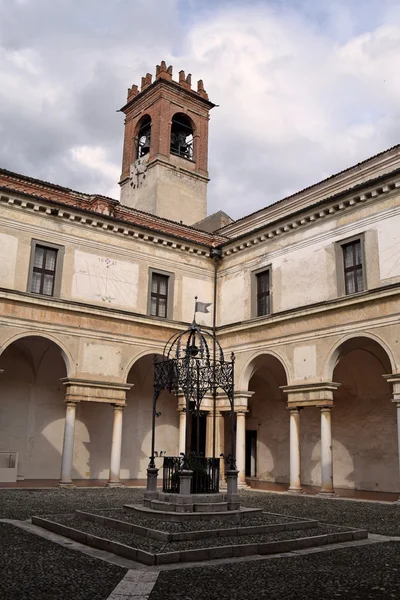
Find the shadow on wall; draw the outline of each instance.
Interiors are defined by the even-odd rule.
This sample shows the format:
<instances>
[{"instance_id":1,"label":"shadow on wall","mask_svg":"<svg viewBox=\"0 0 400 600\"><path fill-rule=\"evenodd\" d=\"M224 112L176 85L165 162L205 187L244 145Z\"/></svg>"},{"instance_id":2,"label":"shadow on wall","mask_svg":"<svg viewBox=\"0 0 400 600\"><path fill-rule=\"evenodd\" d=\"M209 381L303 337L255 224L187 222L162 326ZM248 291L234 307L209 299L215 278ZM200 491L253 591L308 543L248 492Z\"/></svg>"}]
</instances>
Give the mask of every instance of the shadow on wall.
<instances>
[{"instance_id":1,"label":"shadow on wall","mask_svg":"<svg viewBox=\"0 0 400 600\"><path fill-rule=\"evenodd\" d=\"M1 377L0 394L0 450L19 451L19 464L18 475L28 479L57 479L60 474L61 455L64 429L65 408L64 401L64 387L60 381L61 377L66 377L66 367L59 348L52 341L39 337L25 337L11 344L0 357L0 367L4 372Z\"/></svg>"},{"instance_id":2,"label":"shadow on wall","mask_svg":"<svg viewBox=\"0 0 400 600\"><path fill-rule=\"evenodd\" d=\"M335 367L332 380L342 385L334 392L334 406L332 411L333 459L333 479L335 487L340 488L394 492L398 491L400 485L398 463L396 407L391 401L391 393L389 385L382 376L391 372L390 362L385 352L376 342L366 338L357 338L343 344ZM321 485L320 462L320 409L311 407L301 411L301 461L302 465L301 482L307 485Z\"/></svg>"},{"instance_id":3,"label":"shadow on wall","mask_svg":"<svg viewBox=\"0 0 400 600\"><path fill-rule=\"evenodd\" d=\"M246 429L256 431L256 475L260 480L283 483L289 482L289 416L286 407L286 399L279 386L287 385L285 370L277 358L271 355L263 355L255 360L255 369L249 382L249 390L255 392L249 402L249 412L246 419ZM248 447L245 452L250 452Z\"/></svg>"},{"instance_id":4,"label":"shadow on wall","mask_svg":"<svg viewBox=\"0 0 400 600\"><path fill-rule=\"evenodd\" d=\"M153 400L153 354L141 358L132 367L128 376L128 383L134 384L127 396L127 405L124 414L121 473L121 478L145 479L151 451L151 435ZM179 416L177 408L177 397L167 392L162 392L157 404L157 411L162 414L156 419L156 442L155 447L158 452L163 451L169 455L178 455L178 438ZM156 459L157 468L162 465L162 459Z\"/></svg>"}]
</instances>

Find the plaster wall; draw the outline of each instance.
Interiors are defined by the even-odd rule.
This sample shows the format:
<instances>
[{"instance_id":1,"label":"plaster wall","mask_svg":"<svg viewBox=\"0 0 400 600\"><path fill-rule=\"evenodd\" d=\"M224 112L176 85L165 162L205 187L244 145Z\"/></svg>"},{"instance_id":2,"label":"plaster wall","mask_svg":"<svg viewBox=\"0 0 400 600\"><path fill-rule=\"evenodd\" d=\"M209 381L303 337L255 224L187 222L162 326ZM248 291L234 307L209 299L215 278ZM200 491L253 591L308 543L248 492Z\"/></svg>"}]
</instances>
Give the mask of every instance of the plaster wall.
<instances>
[{"instance_id":1,"label":"plaster wall","mask_svg":"<svg viewBox=\"0 0 400 600\"><path fill-rule=\"evenodd\" d=\"M67 300L76 300L87 304L127 310L146 315L148 308L149 268L173 273L175 282L173 319L191 321L193 314L193 298L197 294L202 301L212 302L213 265L211 260L195 253L158 245L151 241L147 242L124 236L51 218L47 218L42 215L4 207L4 213L0 219L0 230L2 243L0 247L0 265L5 267L0 270L0 287L8 287L25 292L27 288L32 238L65 247L62 269L60 298ZM2 222L7 223L6 228L8 233L1 233Z\"/></svg>"},{"instance_id":2,"label":"plaster wall","mask_svg":"<svg viewBox=\"0 0 400 600\"><path fill-rule=\"evenodd\" d=\"M17 263L18 237L4 233L0 231L0 278L1 282L0 285L12 288L14 287L15 273Z\"/></svg>"},{"instance_id":3,"label":"plaster wall","mask_svg":"<svg viewBox=\"0 0 400 600\"><path fill-rule=\"evenodd\" d=\"M146 157L137 161L131 165L130 176L128 180L121 185L121 203L164 218L190 225L205 218L207 213L207 181L206 177L200 177L193 173L195 167L194 163L172 155L168 164L155 162L147 167Z\"/></svg>"},{"instance_id":4,"label":"plaster wall","mask_svg":"<svg viewBox=\"0 0 400 600\"><path fill-rule=\"evenodd\" d=\"M29 344L17 344L9 348L0 358L0 368L4 369L0 383L0 450L19 451L18 475L27 478L55 479L59 477L65 415L64 396L64 387L59 380L66 375L64 362L57 348L36 338Z\"/></svg>"},{"instance_id":5,"label":"plaster wall","mask_svg":"<svg viewBox=\"0 0 400 600\"><path fill-rule=\"evenodd\" d=\"M276 382L272 378L267 376L268 382L260 374L255 376L251 379L250 388L255 393L249 401L249 412L246 418L246 430L257 430L256 461L256 477L263 481L287 483L289 480L289 417L286 402L282 395Z\"/></svg>"},{"instance_id":6,"label":"plaster wall","mask_svg":"<svg viewBox=\"0 0 400 600\"><path fill-rule=\"evenodd\" d=\"M334 406L332 411L333 459L333 469L334 487L343 488L397 492L400 484L398 465L396 409L391 400L390 388L382 377L386 369L367 351L359 349L348 354L340 360L334 372L333 380L342 385L334 394ZM301 480L303 484L319 486L321 482L320 465L320 409L313 407L308 407L301 411L300 423L301 439Z\"/></svg>"},{"instance_id":7,"label":"plaster wall","mask_svg":"<svg viewBox=\"0 0 400 600\"><path fill-rule=\"evenodd\" d=\"M4 370L0 383L0 450L19 452L19 464L18 475L28 479L58 479L60 471L65 415L65 389L59 379L66 376L65 365L58 348L43 338L27 338L12 344L0 358L0 368ZM140 360L133 368L130 377L135 384L133 390L129 393L123 419L123 442L121 478L145 478L151 446L152 392L152 355ZM109 404L83 401L77 404L72 475L74 479L107 479L109 475L113 418L113 407ZM161 414L157 421L156 448L176 456L178 449L178 422L177 399L166 392L161 397L157 408ZM163 460L157 459L160 467Z\"/></svg>"},{"instance_id":8,"label":"plaster wall","mask_svg":"<svg viewBox=\"0 0 400 600\"><path fill-rule=\"evenodd\" d=\"M127 406L124 411L123 439L122 450L121 478L141 478L145 480L151 449L152 397L153 371L152 356L147 356L139 360L132 369L129 376L129 382L134 384L132 388L127 395ZM161 414L156 420L156 435L155 448L158 453L162 451L170 456L178 456L179 429L179 422L178 405L176 397L164 391L157 402L157 411ZM158 468L162 465L162 459L158 458L155 463Z\"/></svg>"},{"instance_id":9,"label":"plaster wall","mask_svg":"<svg viewBox=\"0 0 400 600\"><path fill-rule=\"evenodd\" d=\"M341 254L336 252L336 243L355 236L364 234L365 261L367 289L372 289L388 283L400 282L400 246L399 241L400 221L400 211L397 195L379 209L378 203L373 207L360 208L343 217L327 218L323 221L301 231L296 230L224 258L219 274L219 299L220 305L218 324L223 325L254 317L251 312L252 272L262 268L271 268L272 313L278 312L333 299L339 296L343 293L338 282L342 264Z\"/></svg>"}]
</instances>

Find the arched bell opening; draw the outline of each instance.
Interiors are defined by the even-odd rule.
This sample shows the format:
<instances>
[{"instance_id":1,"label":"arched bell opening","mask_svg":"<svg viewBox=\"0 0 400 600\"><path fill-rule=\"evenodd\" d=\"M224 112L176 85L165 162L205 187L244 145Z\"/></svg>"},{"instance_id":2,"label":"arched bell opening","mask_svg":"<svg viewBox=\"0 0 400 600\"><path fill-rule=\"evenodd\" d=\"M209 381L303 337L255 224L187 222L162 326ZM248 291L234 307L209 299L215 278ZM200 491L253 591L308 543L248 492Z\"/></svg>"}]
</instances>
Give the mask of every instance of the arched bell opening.
<instances>
[{"instance_id":1,"label":"arched bell opening","mask_svg":"<svg viewBox=\"0 0 400 600\"><path fill-rule=\"evenodd\" d=\"M17 479L55 479L59 477L65 418L65 389L60 379L67 377L67 366L63 350L54 342L42 336L26 336L12 342L0 356L1 381L0 390L0 466L4 466L3 461L7 462L9 453L18 453Z\"/></svg>"},{"instance_id":2,"label":"arched bell opening","mask_svg":"<svg viewBox=\"0 0 400 600\"><path fill-rule=\"evenodd\" d=\"M177 113L172 117L171 132L170 153L188 160L194 160L194 130L192 122L187 116L182 113Z\"/></svg>"},{"instance_id":3,"label":"arched bell opening","mask_svg":"<svg viewBox=\"0 0 400 600\"><path fill-rule=\"evenodd\" d=\"M138 159L143 157L150 152L151 134L151 117L148 115L146 115L139 121L137 133L135 138L136 150L136 158Z\"/></svg>"}]
</instances>

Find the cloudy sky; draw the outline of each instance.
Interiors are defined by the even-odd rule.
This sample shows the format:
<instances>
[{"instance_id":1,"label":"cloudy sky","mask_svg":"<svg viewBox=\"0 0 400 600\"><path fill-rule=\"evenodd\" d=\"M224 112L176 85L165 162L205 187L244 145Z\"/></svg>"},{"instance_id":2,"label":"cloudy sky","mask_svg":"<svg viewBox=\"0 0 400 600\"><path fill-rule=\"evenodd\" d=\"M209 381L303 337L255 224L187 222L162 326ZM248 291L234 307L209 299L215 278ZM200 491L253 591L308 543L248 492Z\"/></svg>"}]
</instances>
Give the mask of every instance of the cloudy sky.
<instances>
[{"instance_id":1,"label":"cloudy sky","mask_svg":"<svg viewBox=\"0 0 400 600\"><path fill-rule=\"evenodd\" d=\"M125 103L127 89L163 59L173 66L176 77L180 68L192 73L194 81L202 77L211 100L220 106L210 113L209 213L222 208L236 219L400 142L400 0L0 0L0 167L91 193L99 193L118 198L124 116L116 111Z\"/></svg>"}]
</instances>

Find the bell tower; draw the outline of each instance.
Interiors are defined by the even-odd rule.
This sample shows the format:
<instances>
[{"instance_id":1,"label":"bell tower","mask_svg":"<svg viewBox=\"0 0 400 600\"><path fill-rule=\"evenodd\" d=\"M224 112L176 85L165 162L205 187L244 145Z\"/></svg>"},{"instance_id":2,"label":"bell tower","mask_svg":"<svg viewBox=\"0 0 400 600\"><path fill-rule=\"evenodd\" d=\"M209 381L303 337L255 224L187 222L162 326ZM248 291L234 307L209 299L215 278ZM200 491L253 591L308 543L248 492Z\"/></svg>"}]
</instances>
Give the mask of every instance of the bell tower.
<instances>
[{"instance_id":1,"label":"bell tower","mask_svg":"<svg viewBox=\"0 0 400 600\"><path fill-rule=\"evenodd\" d=\"M204 219L207 213L208 153L208 130L209 112L215 105L209 100L201 79L197 84L197 92L191 88L191 75L180 70L178 83L172 79L172 66L167 67L163 60L156 68L156 76L154 82L150 73L142 78L140 92L136 84L128 89L127 103L120 109L126 116L122 168L122 172L120 180L122 204L189 225Z\"/></svg>"}]
</instances>

